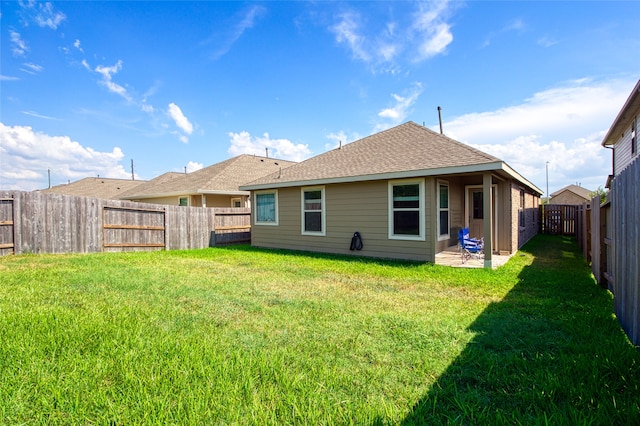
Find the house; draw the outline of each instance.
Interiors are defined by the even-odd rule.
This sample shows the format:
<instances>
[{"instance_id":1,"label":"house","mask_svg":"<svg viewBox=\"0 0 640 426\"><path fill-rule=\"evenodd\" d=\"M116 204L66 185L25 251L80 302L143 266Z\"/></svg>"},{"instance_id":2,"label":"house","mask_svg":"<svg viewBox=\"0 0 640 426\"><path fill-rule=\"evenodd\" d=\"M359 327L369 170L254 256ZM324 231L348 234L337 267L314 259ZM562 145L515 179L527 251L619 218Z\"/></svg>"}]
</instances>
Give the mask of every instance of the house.
<instances>
[{"instance_id":1,"label":"house","mask_svg":"<svg viewBox=\"0 0 640 426\"><path fill-rule=\"evenodd\" d=\"M118 199L120 195L145 183L147 181L139 180L102 178L100 177L89 177L65 184L58 185L40 191L44 193L52 193L77 196L91 197L105 199Z\"/></svg>"},{"instance_id":2,"label":"house","mask_svg":"<svg viewBox=\"0 0 640 426\"><path fill-rule=\"evenodd\" d=\"M638 155L638 127L640 124L640 80L639 80L602 141L602 145L606 148L612 149L612 174L608 179L606 187L609 187L611 180L636 159Z\"/></svg>"},{"instance_id":3,"label":"house","mask_svg":"<svg viewBox=\"0 0 640 426\"><path fill-rule=\"evenodd\" d=\"M149 203L201 207L250 207L248 191L239 190L239 186L280 170L296 163L292 162L253 155L243 154L191 173L166 173L139 186L121 195L120 199Z\"/></svg>"},{"instance_id":4,"label":"house","mask_svg":"<svg viewBox=\"0 0 640 426\"><path fill-rule=\"evenodd\" d=\"M256 246L435 262L435 254L457 244L457 230L468 226L472 237L485 237L485 267L492 267L492 253L511 254L537 233L539 225L539 199L542 191L501 160L412 122L408 122L317 156L240 187L252 193L254 208L252 212L252 244ZM350 251L350 243L356 231L362 236L363 248L359 251Z\"/></svg>"},{"instance_id":5,"label":"house","mask_svg":"<svg viewBox=\"0 0 640 426\"><path fill-rule=\"evenodd\" d=\"M633 344L640 345L640 263L637 258L640 253L640 159L638 151L638 128L640 124L640 79L631 92L628 98L603 139L602 146L612 150L612 174L608 178L606 187L610 189L607 198L607 202L600 206L600 214L591 217L603 221L592 227L592 234L596 234L604 228L604 235L600 234L597 238L592 237L592 243L596 245L591 248L592 253L598 253L593 258L594 274L602 285L606 285L614 296L614 310L623 328Z\"/></svg>"},{"instance_id":6,"label":"house","mask_svg":"<svg viewBox=\"0 0 640 426\"><path fill-rule=\"evenodd\" d=\"M548 204L580 205L591 201L593 192L578 185L569 185L551 194L550 203Z\"/></svg>"}]
</instances>

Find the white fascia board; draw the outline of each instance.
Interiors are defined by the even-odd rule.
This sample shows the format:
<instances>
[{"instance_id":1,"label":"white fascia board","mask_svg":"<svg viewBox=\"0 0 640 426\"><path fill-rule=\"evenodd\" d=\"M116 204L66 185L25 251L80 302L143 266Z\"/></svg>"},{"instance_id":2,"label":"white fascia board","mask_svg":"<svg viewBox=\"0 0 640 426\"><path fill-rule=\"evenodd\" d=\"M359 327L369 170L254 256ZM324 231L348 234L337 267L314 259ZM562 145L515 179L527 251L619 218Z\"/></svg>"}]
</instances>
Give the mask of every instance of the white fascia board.
<instances>
[{"instance_id":1,"label":"white fascia board","mask_svg":"<svg viewBox=\"0 0 640 426\"><path fill-rule=\"evenodd\" d=\"M219 195L250 195L250 191L245 191L239 190L239 191L211 190L203 189L199 189L196 191L198 194Z\"/></svg>"},{"instance_id":2,"label":"white fascia board","mask_svg":"<svg viewBox=\"0 0 640 426\"><path fill-rule=\"evenodd\" d=\"M528 186L535 191L537 191L541 196L543 193L543 191L535 185L529 181L513 169L506 163L502 162L502 170L508 174L515 179Z\"/></svg>"},{"instance_id":3,"label":"white fascia board","mask_svg":"<svg viewBox=\"0 0 640 426\"><path fill-rule=\"evenodd\" d=\"M639 79L634 88L616 117L601 143L603 147L616 145L615 144L619 138L616 134L621 134L630 124L631 120L636 116L633 113L640 110L640 81Z\"/></svg>"},{"instance_id":4,"label":"white fascia board","mask_svg":"<svg viewBox=\"0 0 640 426\"><path fill-rule=\"evenodd\" d=\"M161 193L133 196L122 197L121 199L127 200L134 199L143 199L156 198L173 197L177 196L180 197L187 197L193 195L208 195L233 195L246 196L250 195L250 191L220 191L200 189L193 192L179 192Z\"/></svg>"},{"instance_id":5,"label":"white fascia board","mask_svg":"<svg viewBox=\"0 0 640 426\"><path fill-rule=\"evenodd\" d=\"M487 163L472 165L426 169L386 173L367 175L317 179L302 181L292 181L280 183L276 182L262 184L239 186L243 190L256 190L291 187L320 185L381 180L404 179L417 177L436 176L448 174L456 174L503 170L504 161ZM528 182L524 179L523 182Z\"/></svg>"}]
</instances>

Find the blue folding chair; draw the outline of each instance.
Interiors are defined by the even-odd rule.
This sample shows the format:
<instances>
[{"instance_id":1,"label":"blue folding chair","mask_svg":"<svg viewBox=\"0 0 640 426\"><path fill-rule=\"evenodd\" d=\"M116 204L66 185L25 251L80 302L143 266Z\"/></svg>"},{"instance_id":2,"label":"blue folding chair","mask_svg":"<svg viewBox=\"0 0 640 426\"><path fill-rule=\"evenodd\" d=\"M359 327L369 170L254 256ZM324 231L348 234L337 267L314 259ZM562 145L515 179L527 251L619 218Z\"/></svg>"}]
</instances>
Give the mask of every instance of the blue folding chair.
<instances>
[{"instance_id":1,"label":"blue folding chair","mask_svg":"<svg viewBox=\"0 0 640 426\"><path fill-rule=\"evenodd\" d=\"M469 237L469 228L462 228L458 234L459 249L461 253L462 259L463 264L472 257L473 257L479 260L484 257L484 242L483 238L479 239Z\"/></svg>"}]
</instances>

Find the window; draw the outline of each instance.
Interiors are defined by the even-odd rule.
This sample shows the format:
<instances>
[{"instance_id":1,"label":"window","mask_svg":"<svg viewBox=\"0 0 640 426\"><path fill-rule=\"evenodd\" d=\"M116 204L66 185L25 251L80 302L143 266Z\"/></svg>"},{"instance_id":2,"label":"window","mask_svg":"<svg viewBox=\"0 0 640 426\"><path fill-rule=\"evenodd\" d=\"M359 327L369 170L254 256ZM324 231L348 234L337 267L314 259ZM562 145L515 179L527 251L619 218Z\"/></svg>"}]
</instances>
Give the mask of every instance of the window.
<instances>
[{"instance_id":1,"label":"window","mask_svg":"<svg viewBox=\"0 0 640 426\"><path fill-rule=\"evenodd\" d=\"M324 187L312 187L308 188L302 188L302 234L311 235L325 235L325 212L324 191Z\"/></svg>"},{"instance_id":2,"label":"window","mask_svg":"<svg viewBox=\"0 0 640 426\"><path fill-rule=\"evenodd\" d=\"M632 155L638 154L637 153L637 117L635 117L632 122L631 133L631 149Z\"/></svg>"},{"instance_id":3,"label":"window","mask_svg":"<svg viewBox=\"0 0 640 426\"><path fill-rule=\"evenodd\" d=\"M483 219L483 210L484 206L483 201L483 191L473 191L472 196L472 219Z\"/></svg>"},{"instance_id":4,"label":"window","mask_svg":"<svg viewBox=\"0 0 640 426\"><path fill-rule=\"evenodd\" d=\"M239 208L243 207L242 202L242 198L231 198L231 207L235 208Z\"/></svg>"},{"instance_id":5,"label":"window","mask_svg":"<svg viewBox=\"0 0 640 426\"><path fill-rule=\"evenodd\" d=\"M417 181L389 181L389 239L413 239L424 240L424 180Z\"/></svg>"},{"instance_id":6,"label":"window","mask_svg":"<svg viewBox=\"0 0 640 426\"><path fill-rule=\"evenodd\" d=\"M188 206L188 198L186 197L180 197L179 200L179 206Z\"/></svg>"},{"instance_id":7,"label":"window","mask_svg":"<svg viewBox=\"0 0 640 426\"><path fill-rule=\"evenodd\" d=\"M521 227L525 227L525 194L524 190L520 190L520 199L519 220L519 226Z\"/></svg>"},{"instance_id":8,"label":"window","mask_svg":"<svg viewBox=\"0 0 640 426\"><path fill-rule=\"evenodd\" d=\"M255 193L255 225L278 225L278 196L277 190L272 190L268 191L260 191Z\"/></svg>"},{"instance_id":9,"label":"window","mask_svg":"<svg viewBox=\"0 0 640 426\"><path fill-rule=\"evenodd\" d=\"M441 240L447 239L450 237L449 228L449 188L448 184L444 183L439 183L438 188L439 192L438 197L438 239Z\"/></svg>"}]
</instances>

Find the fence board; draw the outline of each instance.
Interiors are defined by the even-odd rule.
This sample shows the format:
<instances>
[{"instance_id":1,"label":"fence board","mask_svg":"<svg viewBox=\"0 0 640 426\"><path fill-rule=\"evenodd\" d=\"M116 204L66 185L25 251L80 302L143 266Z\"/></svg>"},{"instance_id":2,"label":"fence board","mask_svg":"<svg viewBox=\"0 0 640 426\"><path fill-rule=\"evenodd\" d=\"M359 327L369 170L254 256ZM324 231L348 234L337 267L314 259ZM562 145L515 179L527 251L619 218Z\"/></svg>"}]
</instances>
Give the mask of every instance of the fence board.
<instances>
[{"instance_id":1,"label":"fence board","mask_svg":"<svg viewBox=\"0 0 640 426\"><path fill-rule=\"evenodd\" d=\"M11 254L14 252L14 202L13 198L2 198L0 201L0 255Z\"/></svg>"}]
</instances>

